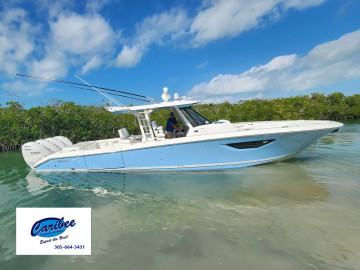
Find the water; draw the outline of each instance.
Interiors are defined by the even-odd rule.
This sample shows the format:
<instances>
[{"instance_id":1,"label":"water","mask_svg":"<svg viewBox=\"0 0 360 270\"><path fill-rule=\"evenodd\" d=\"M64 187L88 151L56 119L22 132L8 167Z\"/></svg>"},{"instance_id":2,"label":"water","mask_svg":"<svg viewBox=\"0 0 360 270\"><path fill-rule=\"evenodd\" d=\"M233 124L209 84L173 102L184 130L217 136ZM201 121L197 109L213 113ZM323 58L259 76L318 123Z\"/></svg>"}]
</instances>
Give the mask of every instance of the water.
<instances>
[{"instance_id":1,"label":"water","mask_svg":"<svg viewBox=\"0 0 360 270\"><path fill-rule=\"evenodd\" d=\"M228 171L185 173L138 173L116 174L105 173L40 175L29 172L19 153L0 153L0 269L182 269L360 269L360 121L349 121L340 132L329 134L292 160L276 163ZM92 256L15 256L15 207L92 207Z\"/></svg>"}]
</instances>

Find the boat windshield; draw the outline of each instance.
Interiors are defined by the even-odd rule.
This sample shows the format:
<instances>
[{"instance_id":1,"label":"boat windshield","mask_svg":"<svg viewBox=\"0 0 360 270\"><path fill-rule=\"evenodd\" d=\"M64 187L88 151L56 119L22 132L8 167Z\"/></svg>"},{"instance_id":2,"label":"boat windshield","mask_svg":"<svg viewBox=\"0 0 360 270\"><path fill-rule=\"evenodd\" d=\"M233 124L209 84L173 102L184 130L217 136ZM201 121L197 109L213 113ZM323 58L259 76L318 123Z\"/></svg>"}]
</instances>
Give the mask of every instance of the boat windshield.
<instances>
[{"instance_id":1,"label":"boat windshield","mask_svg":"<svg viewBox=\"0 0 360 270\"><path fill-rule=\"evenodd\" d=\"M183 107L185 108L180 108L180 109L184 115L193 127L204 125L212 123L211 121L207 119L203 116L190 107Z\"/></svg>"}]
</instances>

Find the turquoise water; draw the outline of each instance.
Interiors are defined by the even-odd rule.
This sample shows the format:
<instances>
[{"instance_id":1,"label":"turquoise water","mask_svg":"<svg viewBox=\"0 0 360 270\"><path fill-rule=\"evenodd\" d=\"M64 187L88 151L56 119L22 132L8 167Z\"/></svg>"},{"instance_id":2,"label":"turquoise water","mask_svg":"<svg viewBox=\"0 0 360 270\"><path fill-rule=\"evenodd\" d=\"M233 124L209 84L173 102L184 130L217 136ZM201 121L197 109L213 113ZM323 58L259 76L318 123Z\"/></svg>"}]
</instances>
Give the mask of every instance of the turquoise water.
<instances>
[{"instance_id":1,"label":"turquoise water","mask_svg":"<svg viewBox=\"0 0 360 270\"><path fill-rule=\"evenodd\" d=\"M360 269L360 121L349 121L339 132L329 134L293 159L283 162L227 171L186 173L136 173L118 174L104 173L82 174L34 174L27 169L20 153L0 153L0 269L212 269ZM92 207L92 256L15 256L15 211L16 207Z\"/></svg>"}]
</instances>

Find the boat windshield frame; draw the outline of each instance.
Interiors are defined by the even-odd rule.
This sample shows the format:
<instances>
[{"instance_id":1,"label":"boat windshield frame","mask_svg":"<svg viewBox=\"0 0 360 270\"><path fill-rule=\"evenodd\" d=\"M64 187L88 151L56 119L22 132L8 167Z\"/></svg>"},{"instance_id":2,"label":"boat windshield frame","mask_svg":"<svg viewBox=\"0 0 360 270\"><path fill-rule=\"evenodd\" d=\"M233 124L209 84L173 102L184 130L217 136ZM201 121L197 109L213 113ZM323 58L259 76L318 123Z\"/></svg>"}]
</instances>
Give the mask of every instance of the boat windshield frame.
<instances>
[{"instance_id":1,"label":"boat windshield frame","mask_svg":"<svg viewBox=\"0 0 360 270\"><path fill-rule=\"evenodd\" d=\"M182 113L184 116L193 127L195 127L203 125L211 124L212 122L202 115L195 110L190 106L186 106L188 107L180 107L179 109Z\"/></svg>"}]
</instances>

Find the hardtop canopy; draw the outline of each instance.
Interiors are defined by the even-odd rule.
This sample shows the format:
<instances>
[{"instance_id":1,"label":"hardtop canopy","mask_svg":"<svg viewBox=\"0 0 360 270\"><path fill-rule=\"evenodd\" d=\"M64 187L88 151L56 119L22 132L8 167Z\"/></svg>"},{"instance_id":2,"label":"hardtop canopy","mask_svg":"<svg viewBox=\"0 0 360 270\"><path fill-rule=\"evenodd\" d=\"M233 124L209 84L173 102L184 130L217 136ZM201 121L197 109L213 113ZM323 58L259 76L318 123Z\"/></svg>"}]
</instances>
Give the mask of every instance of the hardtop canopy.
<instances>
[{"instance_id":1,"label":"hardtop canopy","mask_svg":"<svg viewBox=\"0 0 360 270\"><path fill-rule=\"evenodd\" d=\"M168 102L164 102L146 105L134 106L122 107L124 106L105 107L106 110L112 113L126 113L139 112L151 110L156 110L165 108L176 107L182 108L183 107L188 107L195 104L199 103L201 101L191 100L176 100L174 101Z\"/></svg>"}]
</instances>

